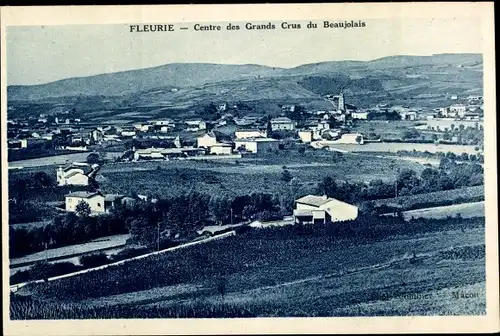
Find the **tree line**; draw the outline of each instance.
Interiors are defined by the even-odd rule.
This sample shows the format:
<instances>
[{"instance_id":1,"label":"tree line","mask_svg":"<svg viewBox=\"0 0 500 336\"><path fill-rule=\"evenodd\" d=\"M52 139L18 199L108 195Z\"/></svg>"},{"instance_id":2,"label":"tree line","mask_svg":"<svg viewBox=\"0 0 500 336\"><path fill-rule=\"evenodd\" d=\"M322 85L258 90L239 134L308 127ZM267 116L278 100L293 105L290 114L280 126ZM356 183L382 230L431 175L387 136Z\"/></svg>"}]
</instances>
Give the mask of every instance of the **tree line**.
<instances>
[{"instance_id":1,"label":"tree line","mask_svg":"<svg viewBox=\"0 0 500 336\"><path fill-rule=\"evenodd\" d=\"M389 182L385 182L379 179L373 180L367 184L360 182L338 182L333 177L327 176L319 183L317 188L316 193L351 203L358 203L370 200L389 198L400 196L413 195L480 185L484 184L484 175L483 168L480 164L474 163L459 163L446 157L442 157L438 168L427 167L419 175L416 171L409 169L405 169L400 171L395 181Z\"/></svg>"}]
</instances>

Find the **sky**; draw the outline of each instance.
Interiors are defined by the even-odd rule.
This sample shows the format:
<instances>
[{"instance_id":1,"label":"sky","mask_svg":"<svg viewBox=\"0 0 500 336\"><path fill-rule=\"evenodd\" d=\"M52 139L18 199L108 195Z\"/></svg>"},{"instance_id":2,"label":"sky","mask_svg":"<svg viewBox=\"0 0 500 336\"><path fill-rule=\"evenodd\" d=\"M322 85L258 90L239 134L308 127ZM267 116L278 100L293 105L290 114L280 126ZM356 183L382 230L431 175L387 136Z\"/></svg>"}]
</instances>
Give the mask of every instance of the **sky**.
<instances>
[{"instance_id":1,"label":"sky","mask_svg":"<svg viewBox=\"0 0 500 336\"><path fill-rule=\"evenodd\" d=\"M244 28L245 22L232 22L240 25L240 31L226 31L227 22L218 23L222 26L222 31L193 31L194 23L184 24L190 30L179 30L175 23L175 32L131 33L128 25L92 25L30 26L8 27L6 36L7 46L7 85L25 85L40 84L71 77L78 77L157 66L169 63L182 63L199 62L229 64L256 64L287 68L309 63L344 60L358 60L365 61L393 55L429 55L443 53L482 53L482 38L480 22L466 19L455 19L439 20L428 19L424 20L366 20L366 27L342 29L323 28L322 21L313 21L318 24L318 29L305 29L306 21L293 21L302 25L302 30L285 30L280 27L281 22L273 22L277 28L273 30L248 30Z\"/></svg>"}]
</instances>

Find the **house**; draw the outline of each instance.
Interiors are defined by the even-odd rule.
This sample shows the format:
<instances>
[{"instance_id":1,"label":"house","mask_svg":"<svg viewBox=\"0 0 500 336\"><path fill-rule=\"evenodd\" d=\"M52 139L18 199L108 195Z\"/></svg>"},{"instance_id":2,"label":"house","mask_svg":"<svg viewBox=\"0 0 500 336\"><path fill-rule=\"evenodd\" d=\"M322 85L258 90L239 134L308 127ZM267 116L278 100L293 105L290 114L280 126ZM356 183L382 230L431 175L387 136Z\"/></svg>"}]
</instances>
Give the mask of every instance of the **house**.
<instances>
[{"instance_id":1,"label":"house","mask_svg":"<svg viewBox=\"0 0 500 336\"><path fill-rule=\"evenodd\" d=\"M267 137L267 132L264 128L264 130L256 129L240 129L235 131L235 137L238 139L252 138L261 137Z\"/></svg>"},{"instance_id":2,"label":"house","mask_svg":"<svg viewBox=\"0 0 500 336\"><path fill-rule=\"evenodd\" d=\"M90 135L90 137L94 142L98 143L103 140L104 135L102 130L96 129L94 130L92 130L89 135Z\"/></svg>"},{"instance_id":3,"label":"house","mask_svg":"<svg viewBox=\"0 0 500 336\"><path fill-rule=\"evenodd\" d=\"M218 104L217 109L219 112L223 112L227 110L227 103L223 102L225 103L222 103Z\"/></svg>"},{"instance_id":4,"label":"house","mask_svg":"<svg viewBox=\"0 0 500 336\"><path fill-rule=\"evenodd\" d=\"M302 130L298 132L299 137L303 143L308 143L312 142L313 136L313 132L310 130Z\"/></svg>"},{"instance_id":5,"label":"house","mask_svg":"<svg viewBox=\"0 0 500 336\"><path fill-rule=\"evenodd\" d=\"M236 125L241 126L247 126L255 124L258 120L258 117L252 116L245 116L242 118L234 118L234 121Z\"/></svg>"},{"instance_id":6,"label":"house","mask_svg":"<svg viewBox=\"0 0 500 336\"><path fill-rule=\"evenodd\" d=\"M223 143L220 143L210 146L210 154L223 155L228 155L232 154L232 152L233 146L230 144Z\"/></svg>"},{"instance_id":7,"label":"house","mask_svg":"<svg viewBox=\"0 0 500 336\"><path fill-rule=\"evenodd\" d=\"M324 119L324 120L319 121L316 126L313 127L314 132L315 131L319 131L328 130L330 129L330 125L328 121L329 120Z\"/></svg>"},{"instance_id":8,"label":"house","mask_svg":"<svg viewBox=\"0 0 500 336\"><path fill-rule=\"evenodd\" d=\"M175 122L171 119L158 119L160 120L156 120L152 121L153 124L159 126L174 126L175 124Z\"/></svg>"},{"instance_id":9,"label":"house","mask_svg":"<svg viewBox=\"0 0 500 336\"><path fill-rule=\"evenodd\" d=\"M116 209L116 207L123 203L124 199L124 195L116 194L108 194L106 195L105 196L104 202L105 208L105 212L108 212L112 210Z\"/></svg>"},{"instance_id":10,"label":"house","mask_svg":"<svg viewBox=\"0 0 500 336\"><path fill-rule=\"evenodd\" d=\"M455 115L462 113L465 113L466 109L466 106L463 104L454 104L449 107L449 112L455 112Z\"/></svg>"},{"instance_id":11,"label":"house","mask_svg":"<svg viewBox=\"0 0 500 336\"><path fill-rule=\"evenodd\" d=\"M295 128L295 123L290 119L286 117L279 117L271 120L271 127L272 131L293 131Z\"/></svg>"},{"instance_id":12,"label":"house","mask_svg":"<svg viewBox=\"0 0 500 336\"><path fill-rule=\"evenodd\" d=\"M207 126L206 122L204 120L198 119L194 119L196 120L188 120L184 123L189 126L187 130L195 131L202 130L206 130Z\"/></svg>"},{"instance_id":13,"label":"house","mask_svg":"<svg viewBox=\"0 0 500 336\"><path fill-rule=\"evenodd\" d=\"M9 140L8 143L8 148L11 149L18 149L27 148L28 144L26 139L21 139L19 140Z\"/></svg>"},{"instance_id":14,"label":"house","mask_svg":"<svg viewBox=\"0 0 500 336\"><path fill-rule=\"evenodd\" d=\"M139 149L134 151L134 161L145 160L161 160L171 158L175 158L200 155L204 154L204 150L200 148L190 147L184 147L180 148L157 148Z\"/></svg>"},{"instance_id":15,"label":"house","mask_svg":"<svg viewBox=\"0 0 500 336\"><path fill-rule=\"evenodd\" d=\"M138 131L144 132L148 132L149 131L149 127L151 127L147 124L143 124L139 123L140 124L134 124L135 129Z\"/></svg>"},{"instance_id":16,"label":"house","mask_svg":"<svg viewBox=\"0 0 500 336\"><path fill-rule=\"evenodd\" d=\"M294 112L296 107L297 106L288 104L286 105L282 105L282 107L281 107L283 112Z\"/></svg>"},{"instance_id":17,"label":"house","mask_svg":"<svg viewBox=\"0 0 500 336\"><path fill-rule=\"evenodd\" d=\"M356 111L351 113L351 117L354 119L363 120L367 120L368 118L368 112L360 112Z\"/></svg>"},{"instance_id":18,"label":"house","mask_svg":"<svg viewBox=\"0 0 500 336\"><path fill-rule=\"evenodd\" d=\"M204 148L208 148L212 146L217 144L217 139L215 135L211 132L212 133L207 133L202 136L197 138L197 147Z\"/></svg>"},{"instance_id":19,"label":"house","mask_svg":"<svg viewBox=\"0 0 500 336\"><path fill-rule=\"evenodd\" d=\"M66 211L71 212L76 212L77 205L81 202L84 202L88 204L92 213L97 214L105 212L105 196L100 192L76 191L78 192L73 192L65 196L65 207Z\"/></svg>"},{"instance_id":20,"label":"house","mask_svg":"<svg viewBox=\"0 0 500 336\"><path fill-rule=\"evenodd\" d=\"M295 201L295 208L293 212L294 222L298 224L326 224L340 221L353 220L357 218L358 214L358 208L355 206L350 204L333 198L329 198L326 196L307 195Z\"/></svg>"},{"instance_id":21,"label":"house","mask_svg":"<svg viewBox=\"0 0 500 336\"><path fill-rule=\"evenodd\" d=\"M135 137L136 135L136 131L134 130L124 130L126 129L122 130L121 135L123 137Z\"/></svg>"},{"instance_id":22,"label":"house","mask_svg":"<svg viewBox=\"0 0 500 336\"><path fill-rule=\"evenodd\" d=\"M210 147L219 143L226 143L231 144L232 140L230 136L221 132L217 131L212 131L208 133L207 133L202 136L197 138L197 147L202 148L210 148Z\"/></svg>"},{"instance_id":23,"label":"house","mask_svg":"<svg viewBox=\"0 0 500 336\"><path fill-rule=\"evenodd\" d=\"M417 113L412 111L407 111L409 112L403 112L399 113L401 117L401 120L409 120L413 121L417 119Z\"/></svg>"},{"instance_id":24,"label":"house","mask_svg":"<svg viewBox=\"0 0 500 336\"><path fill-rule=\"evenodd\" d=\"M279 150L279 141L275 139L269 138L249 138L247 139L239 139L235 140L235 148L238 150L244 150L249 152L256 153L261 152L265 150Z\"/></svg>"},{"instance_id":25,"label":"house","mask_svg":"<svg viewBox=\"0 0 500 336\"><path fill-rule=\"evenodd\" d=\"M56 172L57 182L59 186L70 185L76 185L85 186L89 184L89 177L98 169L98 165L94 165L93 168L86 164L82 165L74 165L74 164L65 168L59 167Z\"/></svg>"}]
</instances>

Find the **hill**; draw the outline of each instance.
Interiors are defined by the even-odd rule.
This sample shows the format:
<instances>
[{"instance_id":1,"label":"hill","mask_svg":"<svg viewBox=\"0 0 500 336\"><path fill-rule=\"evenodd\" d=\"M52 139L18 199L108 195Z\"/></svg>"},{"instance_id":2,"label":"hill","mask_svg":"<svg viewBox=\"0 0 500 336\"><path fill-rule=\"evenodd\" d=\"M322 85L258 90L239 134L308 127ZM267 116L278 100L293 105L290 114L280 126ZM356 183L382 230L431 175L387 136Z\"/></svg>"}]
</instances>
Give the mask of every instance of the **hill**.
<instances>
[{"instance_id":1,"label":"hill","mask_svg":"<svg viewBox=\"0 0 500 336\"><path fill-rule=\"evenodd\" d=\"M45 84L25 86L8 86L9 101L28 101L46 99L57 97L92 96L121 96L136 95L143 91L147 95L151 94L151 90L158 89L165 92L181 88L192 90L210 84L244 81L246 86L267 81L267 86L274 86L274 92L281 93L280 81L284 80L288 83L298 83L313 96L327 92L336 92L339 87L352 88L352 92L363 91L379 91L386 88L386 81L402 81L401 85L396 82L391 86L403 86L420 82L447 82L452 86L458 82L466 82L468 87L480 88L482 80L482 56L478 54L441 54L429 56L392 56L370 61L341 61L307 64L288 69L249 64L245 65L234 65L199 63L180 63L168 64L156 67L61 80ZM241 100L258 100L258 96L242 94ZM306 77L324 78L313 82ZM304 91L300 90L299 95L305 95ZM329 81L336 83L324 85Z\"/></svg>"}]
</instances>

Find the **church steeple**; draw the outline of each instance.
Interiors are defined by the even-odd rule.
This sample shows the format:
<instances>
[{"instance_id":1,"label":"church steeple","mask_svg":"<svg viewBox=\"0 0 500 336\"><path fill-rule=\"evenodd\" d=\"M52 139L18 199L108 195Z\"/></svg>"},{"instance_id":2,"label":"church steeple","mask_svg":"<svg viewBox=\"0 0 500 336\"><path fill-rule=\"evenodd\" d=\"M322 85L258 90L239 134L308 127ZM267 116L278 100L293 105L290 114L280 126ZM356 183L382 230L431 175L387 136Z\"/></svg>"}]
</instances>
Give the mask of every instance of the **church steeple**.
<instances>
[{"instance_id":1,"label":"church steeple","mask_svg":"<svg viewBox=\"0 0 500 336\"><path fill-rule=\"evenodd\" d=\"M344 112L346 111L345 106L345 102L343 90L341 90L339 95L338 104L338 111Z\"/></svg>"}]
</instances>

